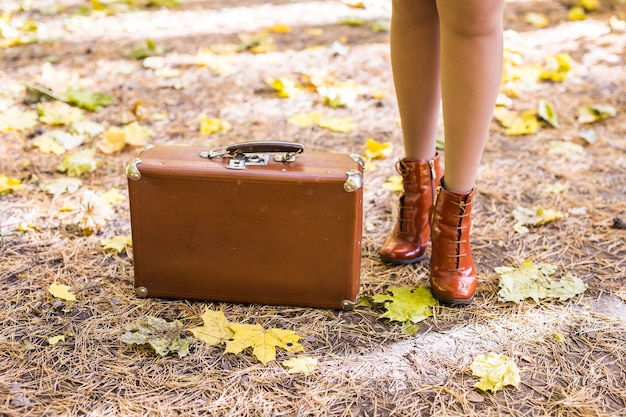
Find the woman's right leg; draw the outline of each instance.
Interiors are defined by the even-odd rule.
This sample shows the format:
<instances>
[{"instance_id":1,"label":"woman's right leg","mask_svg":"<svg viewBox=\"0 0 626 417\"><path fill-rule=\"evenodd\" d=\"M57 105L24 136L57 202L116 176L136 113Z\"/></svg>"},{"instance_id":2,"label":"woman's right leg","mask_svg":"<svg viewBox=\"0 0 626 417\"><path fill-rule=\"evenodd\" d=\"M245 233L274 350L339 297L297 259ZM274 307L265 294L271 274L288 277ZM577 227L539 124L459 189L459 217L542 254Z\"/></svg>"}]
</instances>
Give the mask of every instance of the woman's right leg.
<instances>
[{"instance_id":1,"label":"woman's right leg","mask_svg":"<svg viewBox=\"0 0 626 417\"><path fill-rule=\"evenodd\" d=\"M398 105L401 118L405 155L407 160L427 160L434 156L440 106L440 34L439 17L435 0L393 0L392 9L390 45L392 70Z\"/></svg>"},{"instance_id":2,"label":"woman's right leg","mask_svg":"<svg viewBox=\"0 0 626 417\"><path fill-rule=\"evenodd\" d=\"M391 27L391 60L397 100L401 118L405 157L397 163L397 168L403 179L403 194L399 200L399 210L397 222L391 235L384 244L380 252L383 261L395 264L406 264L416 262L424 258L430 235L429 212L433 202L435 188L438 184L442 174L439 162L439 156L435 154L436 135L440 105L439 47L440 29L437 8L434 0L393 0Z\"/></svg>"}]
</instances>

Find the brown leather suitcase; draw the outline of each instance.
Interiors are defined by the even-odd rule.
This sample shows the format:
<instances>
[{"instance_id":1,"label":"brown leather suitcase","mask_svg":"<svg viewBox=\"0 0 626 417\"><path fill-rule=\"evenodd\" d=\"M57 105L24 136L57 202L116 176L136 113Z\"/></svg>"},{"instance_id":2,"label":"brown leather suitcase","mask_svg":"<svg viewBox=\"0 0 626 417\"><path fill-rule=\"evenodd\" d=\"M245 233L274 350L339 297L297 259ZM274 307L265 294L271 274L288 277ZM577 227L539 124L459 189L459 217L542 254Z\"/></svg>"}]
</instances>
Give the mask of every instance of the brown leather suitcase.
<instances>
[{"instance_id":1,"label":"brown leather suitcase","mask_svg":"<svg viewBox=\"0 0 626 417\"><path fill-rule=\"evenodd\" d=\"M351 308L359 293L362 231L362 159L356 155L304 152L301 144L286 142L249 142L211 151L197 147L163 145L145 148L127 167L134 260L135 289L138 296L183 299L199 299L228 302L304 306L339 309Z\"/></svg>"}]
</instances>

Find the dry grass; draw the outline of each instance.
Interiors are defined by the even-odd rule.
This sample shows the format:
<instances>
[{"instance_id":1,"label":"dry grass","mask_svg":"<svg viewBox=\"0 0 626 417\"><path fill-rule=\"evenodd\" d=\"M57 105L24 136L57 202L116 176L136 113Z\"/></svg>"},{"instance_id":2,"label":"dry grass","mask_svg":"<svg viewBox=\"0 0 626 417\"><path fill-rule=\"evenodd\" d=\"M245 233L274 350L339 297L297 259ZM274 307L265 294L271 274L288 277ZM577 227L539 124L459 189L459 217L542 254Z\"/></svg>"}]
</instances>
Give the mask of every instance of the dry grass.
<instances>
[{"instance_id":1,"label":"dry grass","mask_svg":"<svg viewBox=\"0 0 626 417\"><path fill-rule=\"evenodd\" d=\"M56 177L57 158L32 149L32 136L11 132L0 137L0 174L23 179L26 188L0 198L0 415L13 416L477 416L619 416L626 407L626 232L613 228L613 218L626 218L626 135L623 68L625 32L595 33L613 13L624 17L624 4L609 2L588 23L559 23L567 11L555 2L510 2L507 6L507 27L525 30L511 42L535 46L527 59L553 51L568 51L579 64L596 45L619 55L619 65L602 61L576 66L568 82L544 85L543 90L525 94L516 101L517 110L527 109L540 98L549 98L558 109L563 126L526 137L507 137L495 123L480 174L472 240L481 281L473 305L460 309L438 306L416 335L404 338L400 326L376 319L380 312L373 306L345 312L300 308L146 299L134 297L132 261L128 256L102 252L100 239L130 232L128 206L119 204L116 217L98 236L83 237L72 222L72 215L57 210L77 196L50 197L37 189L40 181ZM122 122L137 100L147 115L164 112L172 116L165 121L148 118L141 122L155 130L154 143L183 143L212 147L236 141L275 139L300 141L312 150L359 152L368 137L394 142L394 155L366 174L362 286L364 295L379 293L389 286L427 284L428 263L393 268L379 261L377 251L393 224L395 197L381 187L402 152L394 98L360 100L354 108L330 110L308 97L279 100L263 84L264 76L283 76L307 65L335 72L340 79L352 79L374 90L392 91L387 49L387 34L335 24L338 15L363 14L367 19L386 18L386 9L349 10L338 2L275 2L261 7L260 2L242 0L227 2L188 1L177 10L96 18L54 44L30 45L2 50L8 64L0 78L4 91L11 91L19 80L37 81L46 57L56 56L58 72L75 73L116 97L115 104L91 118L106 125ZM149 349L127 346L119 340L125 325L148 315L181 320L186 329L200 325L204 308L222 309L230 320L294 330L303 337L305 353L320 360L317 371L307 376L288 374L278 361L262 366L249 355L225 355L222 348L193 342L189 356L157 358ZM586 281L590 290L569 302L506 304L498 301L496 266L516 264L526 258L552 263ZM223 79L191 63L198 48L219 42L237 42L236 32L289 22L298 30L275 39L279 51L263 55L237 55L238 74ZM493 394L479 393L468 366L476 355L491 351L510 355L521 367L522 385ZM126 49L148 36L169 47L168 61L185 72L178 80L163 79L139 67L131 74L114 74ZM600 138L579 156L549 153L550 140L577 142L576 109L590 101L611 103L619 116L594 126ZM520 236L512 230L511 210L520 205L550 207L563 211L584 206L586 214L573 215ZM313 109L337 117L352 116L359 124L357 131L341 135L313 128L301 130L284 122L285 115ZM134 150L103 158L104 165L85 179L82 186L101 191L117 186L125 193L124 164L134 156ZM227 136L201 137L195 132L201 114L228 118L235 127ZM529 10L547 11L552 19L552 27L543 33L524 26L519 17ZM76 289L78 302L56 302L46 290L55 281ZM327 45L345 35L350 52L344 57L331 57L325 49L305 50L312 43ZM52 29L61 27L62 15L40 17ZM307 27L324 27L324 34L311 40L302 30ZM16 226L25 221L39 226L38 232L19 233ZM46 338L65 334L65 341L50 347ZM566 187L560 194L547 191L549 183ZM189 86L181 90L172 88L179 81ZM150 14L157 19L151 29ZM280 352L279 361L290 356Z\"/></svg>"}]
</instances>

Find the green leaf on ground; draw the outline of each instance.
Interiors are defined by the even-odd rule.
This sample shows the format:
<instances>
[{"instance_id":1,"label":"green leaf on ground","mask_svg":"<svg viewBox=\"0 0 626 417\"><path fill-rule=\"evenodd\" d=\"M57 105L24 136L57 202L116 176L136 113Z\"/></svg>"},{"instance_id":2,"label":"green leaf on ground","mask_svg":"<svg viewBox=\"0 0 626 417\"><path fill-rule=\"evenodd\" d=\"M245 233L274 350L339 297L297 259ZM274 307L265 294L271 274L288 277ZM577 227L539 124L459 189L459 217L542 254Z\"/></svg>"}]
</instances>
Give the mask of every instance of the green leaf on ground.
<instances>
[{"instance_id":1,"label":"green leaf on ground","mask_svg":"<svg viewBox=\"0 0 626 417\"><path fill-rule=\"evenodd\" d=\"M555 128L559 128L559 124L557 116L552 105L541 99L538 104L538 114L541 118L543 120Z\"/></svg>"},{"instance_id":2,"label":"green leaf on ground","mask_svg":"<svg viewBox=\"0 0 626 417\"><path fill-rule=\"evenodd\" d=\"M537 304L541 299L550 298L557 298L562 301L566 300L576 295L583 293L587 288L586 284L578 278L570 274L566 274L557 280L553 278L557 269L556 266L548 264L534 264L531 260L527 259L522 262L519 268L509 267L496 267L495 270L500 276L500 290L498 294L500 301L506 302L510 301L518 303L528 298L532 298Z\"/></svg>"},{"instance_id":3,"label":"green leaf on ground","mask_svg":"<svg viewBox=\"0 0 626 417\"><path fill-rule=\"evenodd\" d=\"M181 334L182 328L182 324L177 320L170 322L160 318L150 316L146 316L145 319L138 320L134 323L125 327L126 332L121 336L121 340L126 344L149 345L159 356L165 356L171 352L176 352L181 359L189 353L189 346L191 339L185 337Z\"/></svg>"},{"instance_id":4,"label":"green leaf on ground","mask_svg":"<svg viewBox=\"0 0 626 417\"><path fill-rule=\"evenodd\" d=\"M94 92L87 89L79 89L71 87L63 94L70 103L78 107L94 112L100 111L111 104L113 101L113 97L103 92Z\"/></svg>"},{"instance_id":5,"label":"green leaf on ground","mask_svg":"<svg viewBox=\"0 0 626 417\"><path fill-rule=\"evenodd\" d=\"M387 311L378 317L381 318L386 318L392 321L417 323L433 315L432 311L430 307L438 304L431 293L426 287L421 286L416 289L412 289L404 287L391 287L386 290L391 294L375 294L372 300L377 303L382 303L384 307Z\"/></svg>"}]
</instances>

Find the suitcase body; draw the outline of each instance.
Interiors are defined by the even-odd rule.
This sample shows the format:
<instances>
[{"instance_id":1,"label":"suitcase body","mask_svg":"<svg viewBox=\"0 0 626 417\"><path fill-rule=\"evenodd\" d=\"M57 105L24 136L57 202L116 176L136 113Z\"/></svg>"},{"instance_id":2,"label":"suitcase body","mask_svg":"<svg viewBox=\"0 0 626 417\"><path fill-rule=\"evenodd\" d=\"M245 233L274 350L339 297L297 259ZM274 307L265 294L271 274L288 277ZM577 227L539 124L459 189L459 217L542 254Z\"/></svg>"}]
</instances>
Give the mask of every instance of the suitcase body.
<instances>
[{"instance_id":1,"label":"suitcase body","mask_svg":"<svg viewBox=\"0 0 626 417\"><path fill-rule=\"evenodd\" d=\"M346 309L353 305L359 292L360 279L362 223L362 162L356 155L302 152L301 145L284 142L253 142L209 152L204 148L180 146L148 146L127 167L133 245L135 289L138 296L153 297Z\"/></svg>"}]
</instances>

